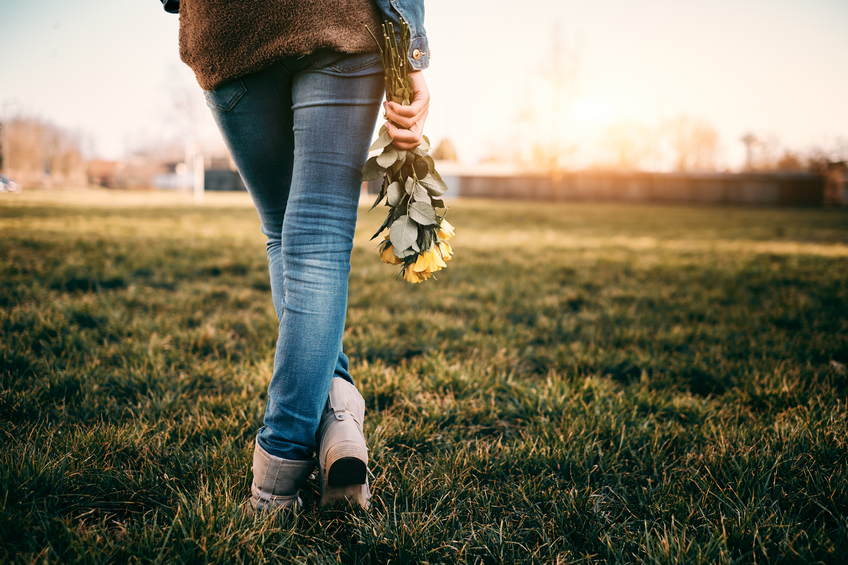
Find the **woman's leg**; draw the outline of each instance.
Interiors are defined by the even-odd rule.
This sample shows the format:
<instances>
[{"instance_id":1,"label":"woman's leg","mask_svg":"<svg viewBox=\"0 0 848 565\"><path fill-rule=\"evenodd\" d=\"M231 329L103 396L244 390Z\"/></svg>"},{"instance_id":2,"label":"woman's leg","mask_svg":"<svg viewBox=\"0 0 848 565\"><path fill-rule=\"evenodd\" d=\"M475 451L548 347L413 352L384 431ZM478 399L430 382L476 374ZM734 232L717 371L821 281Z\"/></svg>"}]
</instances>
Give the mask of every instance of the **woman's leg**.
<instances>
[{"instance_id":1,"label":"woman's leg","mask_svg":"<svg viewBox=\"0 0 848 565\"><path fill-rule=\"evenodd\" d=\"M243 88L228 86L233 92L207 94L216 119L257 207L267 239L273 299L280 322L274 368L263 427L256 440L269 454L289 460L308 460L316 448L315 436L334 374L352 383L341 344L347 305L347 285L361 181L361 171L383 93L382 70L375 55L343 56L292 58L242 80Z\"/></svg>"},{"instance_id":2,"label":"woman's leg","mask_svg":"<svg viewBox=\"0 0 848 565\"><path fill-rule=\"evenodd\" d=\"M316 433L328 396L333 374L352 382L342 348L342 337L345 323L350 262L361 184L361 173L383 92L382 69L372 64L363 75L348 71L363 61L374 61L374 55L346 57L320 69L311 66L293 75L292 87L294 146L294 163L281 244L284 268L284 290L274 370L263 428L259 431L258 442L269 452L291 459L309 458L316 449Z\"/></svg>"}]
</instances>

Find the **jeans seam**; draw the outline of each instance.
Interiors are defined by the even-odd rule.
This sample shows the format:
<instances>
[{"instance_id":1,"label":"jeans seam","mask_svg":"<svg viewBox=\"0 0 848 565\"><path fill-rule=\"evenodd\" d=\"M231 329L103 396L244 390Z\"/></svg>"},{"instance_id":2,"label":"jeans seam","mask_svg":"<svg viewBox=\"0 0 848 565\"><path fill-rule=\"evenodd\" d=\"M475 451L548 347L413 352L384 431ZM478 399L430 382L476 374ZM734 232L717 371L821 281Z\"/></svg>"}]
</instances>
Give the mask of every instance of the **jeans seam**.
<instances>
[{"instance_id":1,"label":"jeans seam","mask_svg":"<svg viewBox=\"0 0 848 565\"><path fill-rule=\"evenodd\" d=\"M365 53L362 55L373 55L376 57L372 60L366 60L359 64L355 66L350 66L340 67L334 64L329 65L329 67L340 73L350 73L359 71L363 69L371 67L376 65L380 60L379 56L375 53Z\"/></svg>"}]
</instances>

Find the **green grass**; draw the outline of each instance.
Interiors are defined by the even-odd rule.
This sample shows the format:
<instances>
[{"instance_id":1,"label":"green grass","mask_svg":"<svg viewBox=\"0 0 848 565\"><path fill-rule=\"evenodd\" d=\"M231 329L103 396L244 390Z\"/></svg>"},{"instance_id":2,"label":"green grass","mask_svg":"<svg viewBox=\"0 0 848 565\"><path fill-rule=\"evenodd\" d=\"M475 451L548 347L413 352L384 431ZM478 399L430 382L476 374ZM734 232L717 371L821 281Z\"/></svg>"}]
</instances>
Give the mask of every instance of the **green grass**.
<instances>
[{"instance_id":1,"label":"green grass","mask_svg":"<svg viewBox=\"0 0 848 565\"><path fill-rule=\"evenodd\" d=\"M366 431L371 451L373 506L370 512L321 511L314 479L302 491L306 506L297 514L254 519L239 511L249 491L251 443L263 413L276 329L258 220L247 202L229 197L199 209L162 199L134 208L118 193L64 197L61 206L38 193L0 198L0 563L347 563L844 563L848 548L848 210L701 209L613 205L456 202L449 216L457 229L455 258L437 280L414 286L395 280L395 269L379 263L369 237L382 217L362 211L354 253L346 343L355 377L367 403Z\"/></svg>"}]
</instances>

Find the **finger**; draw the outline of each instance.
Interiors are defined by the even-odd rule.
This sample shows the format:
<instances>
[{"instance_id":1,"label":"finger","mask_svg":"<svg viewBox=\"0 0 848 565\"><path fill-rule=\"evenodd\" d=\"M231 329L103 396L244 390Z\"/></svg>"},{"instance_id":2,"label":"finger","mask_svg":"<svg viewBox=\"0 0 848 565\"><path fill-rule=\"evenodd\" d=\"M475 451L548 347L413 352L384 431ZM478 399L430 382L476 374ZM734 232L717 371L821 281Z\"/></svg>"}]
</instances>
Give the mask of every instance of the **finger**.
<instances>
[{"instance_id":1,"label":"finger","mask_svg":"<svg viewBox=\"0 0 848 565\"><path fill-rule=\"evenodd\" d=\"M390 101L385 104L386 108L401 116L408 117L412 117L421 113L423 109L429 106L430 99L429 96L423 96L413 100L410 104L405 106L395 102Z\"/></svg>"},{"instance_id":2,"label":"finger","mask_svg":"<svg viewBox=\"0 0 848 565\"><path fill-rule=\"evenodd\" d=\"M390 122L386 122L386 126L389 133L393 140L393 145L399 149L406 150L413 149L421 144L421 133L419 128L407 129L403 129L399 128Z\"/></svg>"},{"instance_id":3,"label":"finger","mask_svg":"<svg viewBox=\"0 0 848 565\"><path fill-rule=\"evenodd\" d=\"M402 127L409 128L415 123L419 121L424 114L429 108L429 100L416 105L404 106L391 102L385 103L386 117Z\"/></svg>"},{"instance_id":4,"label":"finger","mask_svg":"<svg viewBox=\"0 0 848 565\"><path fill-rule=\"evenodd\" d=\"M387 128L395 146L400 149L412 149L420 145L423 134L424 126L429 112L425 111L420 120L414 124L408 129L403 129L390 122L385 123Z\"/></svg>"},{"instance_id":5,"label":"finger","mask_svg":"<svg viewBox=\"0 0 848 565\"><path fill-rule=\"evenodd\" d=\"M420 119L408 128L404 128L390 121L386 125L389 130L390 136L395 140L399 139L404 142L413 141L420 141L427 118L429 114L429 110L425 110Z\"/></svg>"}]
</instances>

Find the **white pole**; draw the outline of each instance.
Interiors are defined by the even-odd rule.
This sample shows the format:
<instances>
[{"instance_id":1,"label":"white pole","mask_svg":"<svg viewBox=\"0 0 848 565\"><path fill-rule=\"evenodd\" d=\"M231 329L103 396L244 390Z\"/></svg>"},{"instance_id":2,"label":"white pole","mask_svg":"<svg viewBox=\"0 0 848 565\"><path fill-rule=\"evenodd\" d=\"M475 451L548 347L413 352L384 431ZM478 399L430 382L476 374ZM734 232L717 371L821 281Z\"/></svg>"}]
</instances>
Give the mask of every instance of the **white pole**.
<instances>
[{"instance_id":1,"label":"white pole","mask_svg":"<svg viewBox=\"0 0 848 565\"><path fill-rule=\"evenodd\" d=\"M204 159L203 154L199 152L194 155L193 170L194 179L193 186L194 203L198 205L203 204L204 200L205 182Z\"/></svg>"},{"instance_id":2,"label":"white pole","mask_svg":"<svg viewBox=\"0 0 848 565\"><path fill-rule=\"evenodd\" d=\"M179 183L179 187L180 191L186 192L190 190L193 182L193 158L195 151L194 146L187 144L185 149L184 162L184 175L181 176ZM188 178L190 174L192 178Z\"/></svg>"},{"instance_id":3,"label":"white pole","mask_svg":"<svg viewBox=\"0 0 848 565\"><path fill-rule=\"evenodd\" d=\"M17 104L17 99L3 101L3 171L7 176L11 177L10 155L11 133L9 126L10 118L10 114L9 107Z\"/></svg>"}]
</instances>

